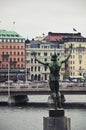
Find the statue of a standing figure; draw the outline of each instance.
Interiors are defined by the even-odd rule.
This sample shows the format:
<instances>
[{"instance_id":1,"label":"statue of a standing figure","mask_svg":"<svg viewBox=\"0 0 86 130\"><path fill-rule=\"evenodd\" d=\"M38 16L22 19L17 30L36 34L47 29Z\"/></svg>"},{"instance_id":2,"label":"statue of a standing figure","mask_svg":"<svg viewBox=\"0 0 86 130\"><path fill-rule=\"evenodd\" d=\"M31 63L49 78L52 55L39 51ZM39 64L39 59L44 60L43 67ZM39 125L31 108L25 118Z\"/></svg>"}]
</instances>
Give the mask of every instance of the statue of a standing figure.
<instances>
[{"instance_id":1,"label":"statue of a standing figure","mask_svg":"<svg viewBox=\"0 0 86 130\"><path fill-rule=\"evenodd\" d=\"M51 61L49 61L43 62L38 59L37 59L35 51L34 54L35 60L39 63L44 65L44 66L49 68L50 72L49 79L49 85L52 92L52 95L51 96L55 104L55 106L56 110L58 106L59 109L61 106L61 95L59 91L59 72L62 65L64 63L67 61L68 61L69 57L71 56L72 48L72 43L69 48L69 53L67 57L63 59L57 59L57 56L55 52L54 55L51 56Z\"/></svg>"}]
</instances>

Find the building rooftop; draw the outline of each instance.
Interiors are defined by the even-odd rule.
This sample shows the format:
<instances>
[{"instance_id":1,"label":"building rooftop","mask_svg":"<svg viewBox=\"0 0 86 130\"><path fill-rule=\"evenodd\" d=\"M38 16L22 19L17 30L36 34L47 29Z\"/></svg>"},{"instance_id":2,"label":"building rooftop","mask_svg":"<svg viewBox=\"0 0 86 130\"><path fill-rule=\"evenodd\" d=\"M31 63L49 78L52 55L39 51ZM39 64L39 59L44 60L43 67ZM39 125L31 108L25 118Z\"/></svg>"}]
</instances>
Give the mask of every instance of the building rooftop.
<instances>
[{"instance_id":1,"label":"building rooftop","mask_svg":"<svg viewBox=\"0 0 86 130\"><path fill-rule=\"evenodd\" d=\"M17 39L22 38L20 39L25 39L23 37L14 31L1 30L0 31L0 38L11 38L15 39L15 38Z\"/></svg>"},{"instance_id":2,"label":"building rooftop","mask_svg":"<svg viewBox=\"0 0 86 130\"><path fill-rule=\"evenodd\" d=\"M58 42L58 41L63 39L64 38L82 38L84 37L80 34L82 33L55 33L49 32L48 34L44 39L44 40L54 42Z\"/></svg>"}]
</instances>

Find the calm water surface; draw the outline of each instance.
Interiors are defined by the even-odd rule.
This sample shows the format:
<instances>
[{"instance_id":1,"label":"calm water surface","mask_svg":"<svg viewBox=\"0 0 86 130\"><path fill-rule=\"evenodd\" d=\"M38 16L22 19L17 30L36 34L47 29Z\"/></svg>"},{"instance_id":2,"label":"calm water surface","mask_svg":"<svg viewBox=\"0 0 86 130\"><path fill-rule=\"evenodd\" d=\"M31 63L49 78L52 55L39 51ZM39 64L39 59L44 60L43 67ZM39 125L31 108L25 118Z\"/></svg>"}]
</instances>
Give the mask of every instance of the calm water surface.
<instances>
[{"instance_id":1,"label":"calm water surface","mask_svg":"<svg viewBox=\"0 0 86 130\"><path fill-rule=\"evenodd\" d=\"M42 108L28 107L15 107L8 106L4 107L0 107L0 130L43 130L43 117L47 117L48 115L48 109L50 108L44 108L40 107ZM71 118L71 130L86 130L86 109L65 109L65 114L66 116ZM70 97L72 96L66 96L67 99L68 97L67 101L84 101L85 103L86 99L86 97L84 94L83 96L79 97L81 96L76 96ZM47 96L34 96L36 97L30 96L30 101L47 101Z\"/></svg>"},{"instance_id":2,"label":"calm water surface","mask_svg":"<svg viewBox=\"0 0 86 130\"><path fill-rule=\"evenodd\" d=\"M48 108L32 108L26 107L28 108L24 107L0 107L0 130L43 130L43 117L47 117L48 115ZM71 124L72 130L86 130L86 110L84 109L69 109L67 110L66 108L65 113L66 116L71 118Z\"/></svg>"}]
</instances>

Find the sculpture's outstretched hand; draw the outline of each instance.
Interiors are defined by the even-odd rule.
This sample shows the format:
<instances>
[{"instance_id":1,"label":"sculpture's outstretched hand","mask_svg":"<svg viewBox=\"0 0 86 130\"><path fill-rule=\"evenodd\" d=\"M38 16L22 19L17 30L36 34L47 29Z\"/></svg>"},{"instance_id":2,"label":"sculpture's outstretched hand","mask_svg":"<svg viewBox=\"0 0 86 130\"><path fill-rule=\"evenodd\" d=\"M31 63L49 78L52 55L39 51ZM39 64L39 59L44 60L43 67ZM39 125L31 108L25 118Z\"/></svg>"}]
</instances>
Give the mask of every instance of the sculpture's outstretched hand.
<instances>
[{"instance_id":1,"label":"sculpture's outstretched hand","mask_svg":"<svg viewBox=\"0 0 86 130\"><path fill-rule=\"evenodd\" d=\"M73 45L72 44L68 47L71 49L73 49Z\"/></svg>"}]
</instances>

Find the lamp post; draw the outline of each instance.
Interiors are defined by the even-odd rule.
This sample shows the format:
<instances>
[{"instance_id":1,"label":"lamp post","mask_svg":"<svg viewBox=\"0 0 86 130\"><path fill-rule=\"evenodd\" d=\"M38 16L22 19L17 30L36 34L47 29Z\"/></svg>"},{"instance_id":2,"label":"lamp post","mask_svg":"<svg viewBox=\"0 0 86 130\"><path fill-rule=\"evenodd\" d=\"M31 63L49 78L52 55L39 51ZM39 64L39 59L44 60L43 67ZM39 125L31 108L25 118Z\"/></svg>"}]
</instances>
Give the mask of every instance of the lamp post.
<instances>
[{"instance_id":1,"label":"lamp post","mask_svg":"<svg viewBox=\"0 0 86 130\"><path fill-rule=\"evenodd\" d=\"M26 69L25 73L26 71L26 85L27 83L27 66Z\"/></svg>"},{"instance_id":2,"label":"lamp post","mask_svg":"<svg viewBox=\"0 0 86 130\"><path fill-rule=\"evenodd\" d=\"M10 99L10 84L9 79L10 81L10 74L9 76L10 72L10 68L9 63L8 61L8 103Z\"/></svg>"}]
</instances>

